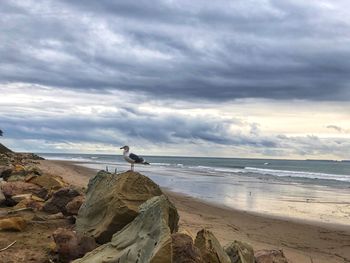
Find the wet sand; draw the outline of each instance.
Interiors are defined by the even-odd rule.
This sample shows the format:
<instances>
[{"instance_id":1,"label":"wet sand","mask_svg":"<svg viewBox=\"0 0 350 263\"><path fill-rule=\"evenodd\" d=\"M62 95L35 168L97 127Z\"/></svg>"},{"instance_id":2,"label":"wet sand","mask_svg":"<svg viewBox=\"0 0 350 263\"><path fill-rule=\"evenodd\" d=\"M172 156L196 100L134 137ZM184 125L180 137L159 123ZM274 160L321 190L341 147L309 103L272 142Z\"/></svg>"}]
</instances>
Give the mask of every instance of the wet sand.
<instances>
[{"instance_id":1,"label":"wet sand","mask_svg":"<svg viewBox=\"0 0 350 263\"><path fill-rule=\"evenodd\" d=\"M180 228L189 232L194 236L199 229L205 227L213 231L223 246L234 239L245 241L253 245L254 249L282 249L290 260L295 263L311 262L315 263L350 262L350 228L343 225L335 224L330 224L324 225L302 220L297 221L293 220L260 215L255 214L211 204L189 196L172 192L164 188L163 190L176 206L180 215ZM80 187L85 188L90 177L96 174L96 170L76 165L72 162L64 161L41 161L41 169L49 173L61 175L67 182Z\"/></svg>"}]
</instances>

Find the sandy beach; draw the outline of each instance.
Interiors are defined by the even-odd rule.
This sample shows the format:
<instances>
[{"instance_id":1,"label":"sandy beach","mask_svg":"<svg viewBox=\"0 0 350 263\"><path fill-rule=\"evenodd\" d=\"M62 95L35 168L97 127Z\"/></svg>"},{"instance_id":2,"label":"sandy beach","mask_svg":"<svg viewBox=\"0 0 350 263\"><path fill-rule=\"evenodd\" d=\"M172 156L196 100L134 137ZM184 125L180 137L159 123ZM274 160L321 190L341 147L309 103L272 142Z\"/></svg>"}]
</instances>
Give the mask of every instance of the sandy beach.
<instances>
[{"instance_id":1,"label":"sandy beach","mask_svg":"<svg viewBox=\"0 0 350 263\"><path fill-rule=\"evenodd\" d=\"M248 242L256 249L273 249L271 248L283 249L288 259L295 263L312 262L316 263L343 262L350 262L350 229L343 225L331 224L323 225L300 220L298 223L294 220L268 217L211 204L188 196L163 189L176 206L180 215L180 228L194 235L200 229L204 227L210 229L217 237L221 243L223 245L232 240L236 239ZM96 174L96 170L77 165L73 162L65 161L50 161L46 160L40 162L40 168L45 172L62 176L64 180L71 184L81 188L85 188L90 177Z\"/></svg>"}]
</instances>

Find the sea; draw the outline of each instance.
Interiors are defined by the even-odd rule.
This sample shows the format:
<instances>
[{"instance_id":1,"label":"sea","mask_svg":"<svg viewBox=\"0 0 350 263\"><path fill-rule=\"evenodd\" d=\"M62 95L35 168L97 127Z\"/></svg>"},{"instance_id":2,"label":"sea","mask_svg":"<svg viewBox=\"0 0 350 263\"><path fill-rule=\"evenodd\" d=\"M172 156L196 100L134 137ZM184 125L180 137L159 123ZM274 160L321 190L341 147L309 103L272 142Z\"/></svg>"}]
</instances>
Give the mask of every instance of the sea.
<instances>
[{"instance_id":1,"label":"sea","mask_svg":"<svg viewBox=\"0 0 350 263\"><path fill-rule=\"evenodd\" d=\"M235 209L266 215L286 218L299 219L345 225L350 225L350 161L314 160L251 159L245 158L176 157L163 156L143 156L151 165L136 165L134 169L148 176L162 187L172 191L187 195L212 203ZM130 165L124 161L122 155L73 154L37 153L46 159L73 161L80 165L98 170L107 170L113 173L119 173L130 169Z\"/></svg>"}]
</instances>

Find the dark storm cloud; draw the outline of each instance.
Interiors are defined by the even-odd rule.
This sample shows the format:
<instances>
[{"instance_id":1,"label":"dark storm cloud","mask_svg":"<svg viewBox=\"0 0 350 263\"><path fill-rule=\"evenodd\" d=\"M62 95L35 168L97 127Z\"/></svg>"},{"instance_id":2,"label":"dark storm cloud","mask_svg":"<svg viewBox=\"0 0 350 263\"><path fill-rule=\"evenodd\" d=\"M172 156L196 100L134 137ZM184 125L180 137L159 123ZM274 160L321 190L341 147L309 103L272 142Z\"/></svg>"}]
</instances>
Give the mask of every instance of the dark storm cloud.
<instances>
[{"instance_id":1,"label":"dark storm cloud","mask_svg":"<svg viewBox=\"0 0 350 263\"><path fill-rule=\"evenodd\" d=\"M166 114L159 116L148 114L142 114L141 112L124 108L119 112L109 116L89 118L67 116L59 118L46 117L25 119L21 117L3 117L1 121L2 128L6 130L7 138L24 140L28 139L33 140L45 140L51 142L88 142L92 143L121 144L127 140L137 141L144 140L153 144L176 143L206 143L236 146L269 147L276 147L276 143L270 139L261 137L244 135L240 131L243 127L239 120L233 119L216 119L208 117L198 117L180 116L172 114ZM231 131L231 127L236 127L237 131ZM250 127L256 126L247 124Z\"/></svg>"},{"instance_id":2,"label":"dark storm cloud","mask_svg":"<svg viewBox=\"0 0 350 263\"><path fill-rule=\"evenodd\" d=\"M216 1L212 2L192 1L103 1L0 1L0 83L23 82L70 89L88 89L94 92L107 91L112 89L132 90L160 98L223 100L242 98L299 99L318 100L348 100L350 96L348 81L350 70L349 22L339 16L347 17L348 3L344 1L324 1L310 2L285 0L257 1Z\"/></svg>"}]
</instances>

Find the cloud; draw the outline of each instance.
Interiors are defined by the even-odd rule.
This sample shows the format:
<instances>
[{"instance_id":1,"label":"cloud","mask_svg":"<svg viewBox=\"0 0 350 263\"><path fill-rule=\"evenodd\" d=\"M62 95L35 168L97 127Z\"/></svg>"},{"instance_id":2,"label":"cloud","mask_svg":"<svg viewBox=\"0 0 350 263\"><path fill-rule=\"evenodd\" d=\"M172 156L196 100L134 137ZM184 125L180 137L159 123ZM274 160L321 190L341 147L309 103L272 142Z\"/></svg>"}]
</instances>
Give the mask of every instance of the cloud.
<instances>
[{"instance_id":1,"label":"cloud","mask_svg":"<svg viewBox=\"0 0 350 263\"><path fill-rule=\"evenodd\" d=\"M16 83L20 82L72 89L89 90L93 92L108 92L112 90L132 91L160 98L175 98L185 100L196 99L222 101L246 98L295 99L318 100L348 100L350 96L348 81L348 74L350 70L348 37L349 23L340 19L340 13L346 15L349 5L346 1L332 1L312 2L284 0L280 1L217 1L204 4L200 1L154 1L151 6L147 1L132 2L128 1L65 1L57 2L35 1L4 1L0 3L0 30L1 36L0 49L1 57L0 83Z\"/></svg>"},{"instance_id":2,"label":"cloud","mask_svg":"<svg viewBox=\"0 0 350 263\"><path fill-rule=\"evenodd\" d=\"M340 133L349 133L350 131L339 126L335 125L328 125L326 128L335 130Z\"/></svg>"}]
</instances>

